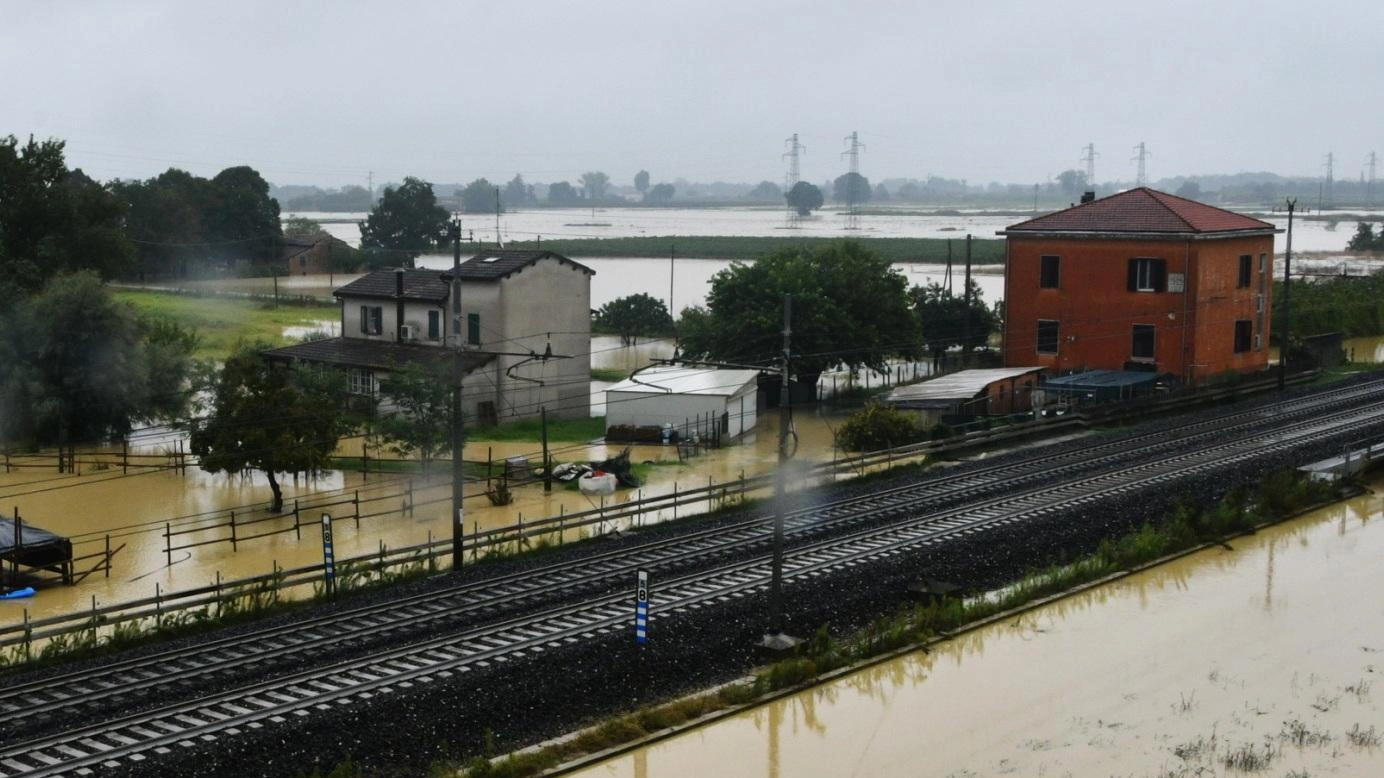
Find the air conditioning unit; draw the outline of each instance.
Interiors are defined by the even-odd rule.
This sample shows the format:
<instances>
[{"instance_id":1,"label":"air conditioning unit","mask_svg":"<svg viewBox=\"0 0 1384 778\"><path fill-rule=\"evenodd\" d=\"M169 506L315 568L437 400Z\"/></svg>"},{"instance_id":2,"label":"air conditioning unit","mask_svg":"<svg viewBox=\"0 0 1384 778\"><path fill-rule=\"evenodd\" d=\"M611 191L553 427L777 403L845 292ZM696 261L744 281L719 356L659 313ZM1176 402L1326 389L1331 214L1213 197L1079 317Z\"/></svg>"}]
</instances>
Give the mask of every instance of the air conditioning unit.
<instances>
[{"instance_id":1,"label":"air conditioning unit","mask_svg":"<svg viewBox=\"0 0 1384 778\"><path fill-rule=\"evenodd\" d=\"M417 327L409 324L405 324L401 326L400 333L400 339L408 341L417 340Z\"/></svg>"}]
</instances>

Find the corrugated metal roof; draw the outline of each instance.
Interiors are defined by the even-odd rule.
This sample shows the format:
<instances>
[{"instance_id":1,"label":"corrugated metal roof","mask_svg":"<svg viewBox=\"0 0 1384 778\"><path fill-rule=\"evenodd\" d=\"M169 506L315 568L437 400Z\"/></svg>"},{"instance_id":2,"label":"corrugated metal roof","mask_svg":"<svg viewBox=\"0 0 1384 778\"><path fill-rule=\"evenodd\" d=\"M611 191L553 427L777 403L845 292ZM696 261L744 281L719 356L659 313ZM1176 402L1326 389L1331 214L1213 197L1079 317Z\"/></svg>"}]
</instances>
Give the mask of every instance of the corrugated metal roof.
<instances>
[{"instance_id":1,"label":"corrugated metal roof","mask_svg":"<svg viewBox=\"0 0 1384 778\"><path fill-rule=\"evenodd\" d=\"M945 406L959 401L971 399L982 393L992 383L1022 376L1039 371L1044 368L1036 367L1019 367L963 370L919 383L896 388L886 397L886 403L916 406L930 405Z\"/></svg>"},{"instance_id":2,"label":"corrugated metal roof","mask_svg":"<svg viewBox=\"0 0 1384 778\"><path fill-rule=\"evenodd\" d=\"M648 394L688 394L732 396L743 390L746 384L757 382L759 371L751 370L686 367L659 367L642 371L632 378L624 380L609 388L606 392L618 392Z\"/></svg>"},{"instance_id":3,"label":"corrugated metal roof","mask_svg":"<svg viewBox=\"0 0 1384 778\"><path fill-rule=\"evenodd\" d=\"M1146 187L1139 187L1012 225L999 234L1065 232L1202 234L1276 231L1275 225L1236 213Z\"/></svg>"}]
</instances>

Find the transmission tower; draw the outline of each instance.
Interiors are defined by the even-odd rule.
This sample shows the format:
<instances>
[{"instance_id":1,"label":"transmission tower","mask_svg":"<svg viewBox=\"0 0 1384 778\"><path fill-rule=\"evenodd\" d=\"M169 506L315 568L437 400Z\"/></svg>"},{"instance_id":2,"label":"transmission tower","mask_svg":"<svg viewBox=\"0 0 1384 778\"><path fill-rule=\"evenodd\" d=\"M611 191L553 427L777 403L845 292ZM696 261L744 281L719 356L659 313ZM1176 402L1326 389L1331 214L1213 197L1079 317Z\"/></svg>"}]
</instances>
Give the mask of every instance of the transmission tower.
<instances>
[{"instance_id":1,"label":"transmission tower","mask_svg":"<svg viewBox=\"0 0 1384 778\"><path fill-rule=\"evenodd\" d=\"M1100 155L1095 151L1093 142L1083 147L1084 154L1080 161L1085 162L1086 182L1087 186L1094 190L1094 182L1095 158Z\"/></svg>"},{"instance_id":2,"label":"transmission tower","mask_svg":"<svg viewBox=\"0 0 1384 778\"><path fill-rule=\"evenodd\" d=\"M1368 158L1367 166L1368 174L1366 191L1367 201L1369 205L1374 205L1374 187L1376 176L1376 161L1377 163L1376 153L1372 151Z\"/></svg>"},{"instance_id":3,"label":"transmission tower","mask_svg":"<svg viewBox=\"0 0 1384 778\"><path fill-rule=\"evenodd\" d=\"M1334 205L1334 155L1331 151L1326 156L1324 164L1325 172L1325 206L1330 207ZM1319 203L1319 209L1323 206Z\"/></svg>"},{"instance_id":4,"label":"transmission tower","mask_svg":"<svg viewBox=\"0 0 1384 778\"><path fill-rule=\"evenodd\" d=\"M1137 154L1131 159L1137 162L1136 186L1144 186L1146 183L1146 158L1152 155L1146 148L1145 143L1141 141L1134 149Z\"/></svg>"},{"instance_id":5,"label":"transmission tower","mask_svg":"<svg viewBox=\"0 0 1384 778\"><path fill-rule=\"evenodd\" d=\"M785 177L784 192L785 196L789 194L794 186L800 181L800 157L807 149L799 143L798 134L794 133L786 142L790 149L781 156L789 160L788 170ZM788 219L788 226L796 227L799 220L797 210L789 203L787 207Z\"/></svg>"},{"instance_id":6,"label":"transmission tower","mask_svg":"<svg viewBox=\"0 0 1384 778\"><path fill-rule=\"evenodd\" d=\"M857 197L856 186L859 179L859 153L865 146L858 142L858 132L853 132L844 139L849 145L847 150L841 154L849 159L849 173L848 184L846 188L847 206L847 217L846 230L859 230L859 198Z\"/></svg>"}]
</instances>

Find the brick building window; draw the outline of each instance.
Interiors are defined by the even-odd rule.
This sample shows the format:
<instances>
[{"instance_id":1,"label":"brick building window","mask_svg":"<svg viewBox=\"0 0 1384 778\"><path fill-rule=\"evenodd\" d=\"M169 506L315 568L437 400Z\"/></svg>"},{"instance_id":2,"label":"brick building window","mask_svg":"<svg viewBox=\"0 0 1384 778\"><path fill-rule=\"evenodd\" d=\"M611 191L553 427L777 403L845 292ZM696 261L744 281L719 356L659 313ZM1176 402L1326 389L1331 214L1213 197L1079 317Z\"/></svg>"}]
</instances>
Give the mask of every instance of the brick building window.
<instances>
[{"instance_id":1,"label":"brick building window","mask_svg":"<svg viewBox=\"0 0 1384 778\"><path fill-rule=\"evenodd\" d=\"M1040 288L1049 289L1055 289L1059 287L1060 267L1060 256L1045 255L1040 258L1041 265L1040 268Z\"/></svg>"},{"instance_id":2,"label":"brick building window","mask_svg":"<svg viewBox=\"0 0 1384 778\"><path fill-rule=\"evenodd\" d=\"M1248 288L1250 287L1253 270L1253 255L1240 255L1239 262L1237 288Z\"/></svg>"},{"instance_id":3,"label":"brick building window","mask_svg":"<svg viewBox=\"0 0 1384 778\"><path fill-rule=\"evenodd\" d=\"M1159 258L1134 258L1129 261L1128 272L1128 290L1135 292L1165 292L1167 285L1166 261Z\"/></svg>"},{"instance_id":4,"label":"brick building window","mask_svg":"<svg viewBox=\"0 0 1384 778\"><path fill-rule=\"evenodd\" d=\"M1252 322L1249 320L1238 320L1234 322L1234 353L1244 353L1250 351L1252 340Z\"/></svg>"},{"instance_id":5,"label":"brick building window","mask_svg":"<svg viewBox=\"0 0 1384 778\"><path fill-rule=\"evenodd\" d=\"M1131 356L1132 360L1153 360L1155 356L1155 327L1151 325L1133 325Z\"/></svg>"},{"instance_id":6,"label":"brick building window","mask_svg":"<svg viewBox=\"0 0 1384 778\"><path fill-rule=\"evenodd\" d=\"M1037 325L1037 353L1044 354L1057 354L1059 339L1059 322L1055 320L1043 320L1039 319Z\"/></svg>"}]
</instances>

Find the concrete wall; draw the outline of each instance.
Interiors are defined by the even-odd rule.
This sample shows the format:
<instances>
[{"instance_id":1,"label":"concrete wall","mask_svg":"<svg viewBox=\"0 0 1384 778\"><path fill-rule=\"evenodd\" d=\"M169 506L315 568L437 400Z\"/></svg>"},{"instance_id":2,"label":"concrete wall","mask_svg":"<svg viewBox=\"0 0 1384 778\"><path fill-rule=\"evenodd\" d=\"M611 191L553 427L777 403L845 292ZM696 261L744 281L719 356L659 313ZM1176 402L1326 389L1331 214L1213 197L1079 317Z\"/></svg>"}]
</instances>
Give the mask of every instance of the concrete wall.
<instances>
[{"instance_id":1,"label":"concrete wall","mask_svg":"<svg viewBox=\"0 0 1384 778\"><path fill-rule=\"evenodd\" d=\"M1007 247L1006 270L1004 357L1006 366L1042 365L1059 374L1085 369L1121 369L1132 360L1133 325L1152 325L1155 329L1154 358L1147 363L1157 372L1174 374L1189 382L1225 371L1248 372L1267 366L1268 316L1272 279L1273 236L1211 240L1146 240L1009 237ZM1163 292L1128 291L1128 260L1143 257L1163 259L1170 286ZM1233 353L1235 320L1254 319L1262 348L1241 354ZM1037 329L1040 318L1059 321L1058 354L1037 353ZM1060 256L1060 277L1057 289L1040 288L1041 256ZM1250 289L1236 289L1241 254L1253 255L1253 271ZM1258 255L1265 254L1263 320L1256 317L1255 309L1261 286ZM1180 273L1184 280L1183 291L1174 291L1173 278Z\"/></svg>"}]
</instances>

